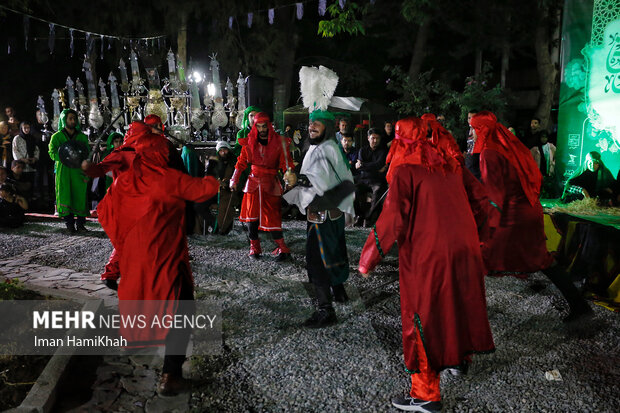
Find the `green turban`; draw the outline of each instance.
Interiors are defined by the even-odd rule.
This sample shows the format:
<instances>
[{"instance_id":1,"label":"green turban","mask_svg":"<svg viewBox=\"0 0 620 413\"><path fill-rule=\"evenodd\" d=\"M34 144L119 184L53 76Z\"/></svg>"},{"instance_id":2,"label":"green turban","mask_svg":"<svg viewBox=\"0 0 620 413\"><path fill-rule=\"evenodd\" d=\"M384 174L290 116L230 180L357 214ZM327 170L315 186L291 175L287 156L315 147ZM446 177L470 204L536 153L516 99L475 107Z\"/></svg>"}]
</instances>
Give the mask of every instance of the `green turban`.
<instances>
[{"instance_id":1,"label":"green turban","mask_svg":"<svg viewBox=\"0 0 620 413\"><path fill-rule=\"evenodd\" d=\"M311 122L316 121L320 121L326 125L327 126L333 126L335 121L335 117L334 116L331 112L327 111L320 110L316 110L312 112L311 112L309 116L309 118Z\"/></svg>"},{"instance_id":2,"label":"green turban","mask_svg":"<svg viewBox=\"0 0 620 413\"><path fill-rule=\"evenodd\" d=\"M81 128L78 114L75 110L71 109L64 109L61 113L59 117L58 131L60 131L64 129L66 125L66 118L68 114L73 113L76 117L76 125L75 129L81 132Z\"/></svg>"}]
</instances>

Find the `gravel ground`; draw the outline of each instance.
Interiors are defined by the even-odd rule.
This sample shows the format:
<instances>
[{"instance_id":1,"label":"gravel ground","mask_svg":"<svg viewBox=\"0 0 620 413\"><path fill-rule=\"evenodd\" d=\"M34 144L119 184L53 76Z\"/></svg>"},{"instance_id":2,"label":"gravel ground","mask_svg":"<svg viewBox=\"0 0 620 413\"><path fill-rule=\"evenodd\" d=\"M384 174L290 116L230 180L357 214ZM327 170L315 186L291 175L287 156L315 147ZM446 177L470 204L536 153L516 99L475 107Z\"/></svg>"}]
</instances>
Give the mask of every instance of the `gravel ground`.
<instances>
[{"instance_id":1,"label":"gravel ground","mask_svg":"<svg viewBox=\"0 0 620 413\"><path fill-rule=\"evenodd\" d=\"M404 371L400 327L398 285L396 281L397 259L393 251L370 279L362 279L353 272L368 229L346 229L352 272L346 287L352 302L336 306L340 324L317 331L303 329L299 326L311 312L310 288L305 270L305 221L284 222L286 239L293 251L293 260L278 264L268 253L276 246L263 235L264 258L259 263L248 258L246 236L238 222L229 236L190 237L190 255L199 296L216 300L223 307L224 343L222 355L193 358L195 385L190 404L194 411L330 411L365 412L394 411L389 402L392 397L408 391L409 379ZM442 395L445 412L493 412L514 411L559 412L620 412L620 367L619 315L594 305L595 316L587 323L566 327L559 321L567 310L558 292L542 274L536 273L526 282L510 277L486 279L488 311L497 350L494 354L475 357L468 376L458 378L442 373ZM89 235L69 237L61 233L62 222L27 223L22 229L0 232L0 259L15 256L26 250L37 250L33 263L99 274L112 248L98 225L88 223ZM547 381L544 373L553 369L560 371L562 381Z\"/></svg>"}]
</instances>

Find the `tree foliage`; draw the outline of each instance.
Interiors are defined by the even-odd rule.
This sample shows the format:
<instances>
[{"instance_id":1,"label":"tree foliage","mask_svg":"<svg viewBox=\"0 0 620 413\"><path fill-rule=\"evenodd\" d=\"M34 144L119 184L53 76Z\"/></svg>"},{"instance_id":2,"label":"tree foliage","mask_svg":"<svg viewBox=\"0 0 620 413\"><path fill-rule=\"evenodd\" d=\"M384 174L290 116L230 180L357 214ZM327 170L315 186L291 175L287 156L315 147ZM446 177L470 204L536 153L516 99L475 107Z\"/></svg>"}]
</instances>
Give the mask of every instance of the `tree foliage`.
<instances>
[{"instance_id":1,"label":"tree foliage","mask_svg":"<svg viewBox=\"0 0 620 413\"><path fill-rule=\"evenodd\" d=\"M342 11L337 3L332 4L326 8L331 18L330 20L320 20L318 27L318 33L324 37L330 38L342 33L346 33L350 35L366 34L363 21L359 19L366 14L367 9L353 2L349 2Z\"/></svg>"}]
</instances>

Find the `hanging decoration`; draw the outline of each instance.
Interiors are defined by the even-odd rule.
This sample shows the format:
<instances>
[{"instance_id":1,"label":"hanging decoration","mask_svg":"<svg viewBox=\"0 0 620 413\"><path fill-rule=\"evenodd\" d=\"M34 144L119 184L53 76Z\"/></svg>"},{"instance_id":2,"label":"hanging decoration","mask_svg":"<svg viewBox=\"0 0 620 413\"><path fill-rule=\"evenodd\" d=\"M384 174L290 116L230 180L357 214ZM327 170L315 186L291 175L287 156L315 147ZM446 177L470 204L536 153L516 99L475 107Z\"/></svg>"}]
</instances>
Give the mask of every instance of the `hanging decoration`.
<instances>
[{"instance_id":1,"label":"hanging decoration","mask_svg":"<svg viewBox=\"0 0 620 413\"><path fill-rule=\"evenodd\" d=\"M269 24L272 25L274 21L275 12L273 8L270 8L268 11L268 16Z\"/></svg>"},{"instance_id":2,"label":"hanging decoration","mask_svg":"<svg viewBox=\"0 0 620 413\"><path fill-rule=\"evenodd\" d=\"M52 127L54 131L58 131L58 126L60 114L60 100L59 102L60 94L58 90L59 89L54 89L52 96L53 110L53 114Z\"/></svg>"},{"instance_id":3,"label":"hanging decoration","mask_svg":"<svg viewBox=\"0 0 620 413\"><path fill-rule=\"evenodd\" d=\"M228 23L229 29L232 29L233 23L233 17L231 16L230 15Z\"/></svg>"},{"instance_id":4,"label":"hanging decoration","mask_svg":"<svg viewBox=\"0 0 620 413\"><path fill-rule=\"evenodd\" d=\"M243 115L245 111L246 107L245 88L245 80L240 71L237 82L238 94L238 102L237 111L238 115L236 119L236 124L237 128L241 129L243 125Z\"/></svg>"},{"instance_id":5,"label":"hanging decoration","mask_svg":"<svg viewBox=\"0 0 620 413\"><path fill-rule=\"evenodd\" d=\"M68 101L67 106L72 109L75 110L77 109L77 101L75 100L75 96L74 83L70 76L68 76L66 81L66 85L67 95Z\"/></svg>"},{"instance_id":6,"label":"hanging decoration","mask_svg":"<svg viewBox=\"0 0 620 413\"><path fill-rule=\"evenodd\" d=\"M252 27L253 13L248 13L247 16L247 24L248 28L250 28Z\"/></svg>"},{"instance_id":7,"label":"hanging decoration","mask_svg":"<svg viewBox=\"0 0 620 413\"><path fill-rule=\"evenodd\" d=\"M73 36L74 29L69 29L70 35L70 56L73 57L74 51L74 34Z\"/></svg>"},{"instance_id":8,"label":"hanging decoration","mask_svg":"<svg viewBox=\"0 0 620 413\"><path fill-rule=\"evenodd\" d=\"M111 118L117 120L112 124L115 128L119 129L123 126L124 122L124 118L118 115L121 113L118 93L117 86L117 80L112 71L108 78L109 86L110 84L112 115L111 113Z\"/></svg>"},{"instance_id":9,"label":"hanging decoration","mask_svg":"<svg viewBox=\"0 0 620 413\"><path fill-rule=\"evenodd\" d=\"M324 16L326 12L326 1L328 0L319 0L318 5L318 12L320 16Z\"/></svg>"},{"instance_id":10,"label":"hanging decoration","mask_svg":"<svg viewBox=\"0 0 620 413\"><path fill-rule=\"evenodd\" d=\"M74 32L83 33L86 38L87 54L90 55L94 49L95 44L95 36L99 36L102 42L101 49L101 57L103 60L103 42L106 37L108 40L108 50L111 50L111 40L115 39L123 42L133 38L105 34L88 32L80 29L71 27L47 20L19 11L13 9L0 3L0 10L23 16L23 23L22 23L24 38L24 49L28 51L29 36L30 28L30 21L32 20L43 23L48 25L49 31L48 46L50 50L50 54L54 54L55 31L57 26L68 30L70 39L70 56L73 57L74 51ZM162 38L165 39L168 35L156 35L158 36L140 37L134 39L144 40L145 44L149 39L154 45L154 40L157 39L159 44ZM7 44L7 53L11 55L11 44L9 40Z\"/></svg>"},{"instance_id":11,"label":"hanging decoration","mask_svg":"<svg viewBox=\"0 0 620 413\"><path fill-rule=\"evenodd\" d=\"M90 56L91 52L90 33L87 32L85 35L85 45L86 55L89 56Z\"/></svg>"},{"instance_id":12,"label":"hanging decoration","mask_svg":"<svg viewBox=\"0 0 620 413\"><path fill-rule=\"evenodd\" d=\"M296 3L296 16L298 20L301 20L303 17L303 3Z\"/></svg>"},{"instance_id":13,"label":"hanging decoration","mask_svg":"<svg viewBox=\"0 0 620 413\"><path fill-rule=\"evenodd\" d=\"M339 0L339 5L341 9L345 9L344 8L346 4L346 0Z\"/></svg>"},{"instance_id":14,"label":"hanging decoration","mask_svg":"<svg viewBox=\"0 0 620 413\"><path fill-rule=\"evenodd\" d=\"M50 31L49 32L48 41L48 45L50 52L50 54L53 54L55 43L55 25L52 23L50 23L49 26Z\"/></svg>"},{"instance_id":15,"label":"hanging decoration","mask_svg":"<svg viewBox=\"0 0 620 413\"><path fill-rule=\"evenodd\" d=\"M228 118L226 115L223 101L219 71L219 63L216 59L216 55L215 54L211 56L211 62L212 82L214 86L213 100L214 104L214 112L212 116L211 125L212 129L226 126L228 123Z\"/></svg>"},{"instance_id":16,"label":"hanging decoration","mask_svg":"<svg viewBox=\"0 0 620 413\"><path fill-rule=\"evenodd\" d=\"M24 30L25 42L24 47L27 52L28 49L28 45L29 31L30 21L28 16L24 16L24 19L23 24Z\"/></svg>"}]
</instances>

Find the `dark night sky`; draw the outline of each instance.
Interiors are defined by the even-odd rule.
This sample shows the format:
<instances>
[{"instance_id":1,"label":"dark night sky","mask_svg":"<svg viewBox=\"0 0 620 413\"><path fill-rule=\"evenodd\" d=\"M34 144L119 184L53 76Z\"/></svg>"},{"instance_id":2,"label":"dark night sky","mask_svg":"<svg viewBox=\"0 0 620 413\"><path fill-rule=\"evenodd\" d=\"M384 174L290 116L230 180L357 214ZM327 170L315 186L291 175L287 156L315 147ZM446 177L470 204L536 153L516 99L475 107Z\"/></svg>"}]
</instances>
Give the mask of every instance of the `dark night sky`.
<instances>
[{"instance_id":1,"label":"dark night sky","mask_svg":"<svg viewBox=\"0 0 620 413\"><path fill-rule=\"evenodd\" d=\"M49 29L46 23L30 20L28 51L24 50L23 17L8 12L0 21L0 108L10 105L15 107L20 120L33 119L38 95L44 95L48 112L52 112L50 96L54 87L64 87L66 76L74 78L78 75L85 81L81 68L85 49L84 33L74 32L75 47L73 57L70 56L69 32L57 27L54 53L50 54L48 44ZM301 39L297 50L295 72L302 65L313 65L324 64L338 70L338 65L352 65L354 69L349 76L356 76L355 67L364 77L363 88L354 88L348 85L355 84L354 79L342 79L336 94L344 96L352 95L370 98L385 105L394 98L385 89L385 82L388 76L383 70L384 65L403 65L406 69L411 54L388 51L391 42L380 32L386 28L379 23L367 36L356 36L340 35L332 39L324 39L316 34L318 19L316 11L307 9L304 19L295 24ZM455 88L462 87L464 78L472 74L474 63L473 55L467 55L457 59L451 58L445 45L457 48L459 41L451 38L452 34L445 30L437 29L431 35L427 58L423 70L433 69ZM188 24L188 58L192 58L195 68L206 68L209 62L208 57L211 53L219 51L209 47L211 30L208 21L191 20ZM96 75L106 80L111 69L115 69L115 76L119 78L117 66L120 56L128 63L129 46L113 39L110 50L105 42L103 60L97 58ZM514 71L512 77L524 80L519 74L530 73L525 77L530 79L535 63L531 56L515 55L510 65L514 68L519 68L520 72ZM175 50L175 37L170 35L158 50L162 54L160 76L165 77L166 68L165 54L170 46ZM227 75L236 80L239 68L229 63L222 65L221 78L225 81ZM296 74L293 78L290 105L294 105L299 95ZM72 23L70 17L65 16L62 23L86 29L87 25L80 19L80 24ZM499 67L499 60L493 56L488 56L495 67ZM94 49L98 55L100 51L100 40L96 39ZM7 45L11 45L11 54L7 53ZM50 18L42 12L39 16ZM226 67L231 68L227 74Z\"/></svg>"}]
</instances>

